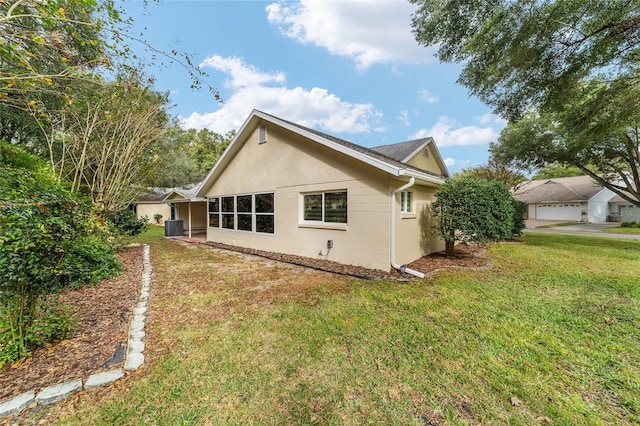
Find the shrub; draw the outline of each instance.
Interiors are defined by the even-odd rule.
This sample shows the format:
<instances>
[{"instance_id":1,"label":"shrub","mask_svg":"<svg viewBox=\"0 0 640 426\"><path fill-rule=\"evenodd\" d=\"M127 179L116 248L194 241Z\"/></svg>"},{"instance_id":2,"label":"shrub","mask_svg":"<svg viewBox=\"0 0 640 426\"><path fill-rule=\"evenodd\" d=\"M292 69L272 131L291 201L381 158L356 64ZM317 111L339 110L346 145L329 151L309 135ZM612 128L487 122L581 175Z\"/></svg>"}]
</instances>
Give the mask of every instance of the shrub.
<instances>
[{"instance_id":1,"label":"shrub","mask_svg":"<svg viewBox=\"0 0 640 426\"><path fill-rule=\"evenodd\" d=\"M132 236L138 235L144 230L148 220L146 216L136 220L136 214L132 211L126 208L123 208L117 212L110 214L108 218L117 233Z\"/></svg>"},{"instance_id":2,"label":"shrub","mask_svg":"<svg viewBox=\"0 0 640 426\"><path fill-rule=\"evenodd\" d=\"M436 200L433 204L433 210L437 219L436 232L445 240L447 256L453 255L455 241L469 241L480 242L504 240L512 237L521 224L514 224L515 215L513 198L504 184L496 181L489 181L468 176L461 176L447 180L436 192Z\"/></svg>"},{"instance_id":3,"label":"shrub","mask_svg":"<svg viewBox=\"0 0 640 426\"><path fill-rule=\"evenodd\" d=\"M64 189L44 170L30 170L5 166L0 168L0 272L0 334L0 360L14 359L26 355L32 345L43 340L32 337L38 334L31 331L44 297L72 284L77 285L86 282L94 282L101 277L113 275L118 272L118 263L111 247L107 242L101 226L95 221L89 201ZM46 324L39 322L38 328L47 329Z\"/></svg>"},{"instance_id":4,"label":"shrub","mask_svg":"<svg viewBox=\"0 0 640 426\"><path fill-rule=\"evenodd\" d=\"M523 231L526 227L525 218L526 203L518 200L512 197L513 215L513 220L512 237L521 236Z\"/></svg>"},{"instance_id":5,"label":"shrub","mask_svg":"<svg viewBox=\"0 0 640 426\"><path fill-rule=\"evenodd\" d=\"M163 218L163 215L159 213L155 213L157 214L154 214L154 218L157 224L159 224L161 219Z\"/></svg>"}]
</instances>

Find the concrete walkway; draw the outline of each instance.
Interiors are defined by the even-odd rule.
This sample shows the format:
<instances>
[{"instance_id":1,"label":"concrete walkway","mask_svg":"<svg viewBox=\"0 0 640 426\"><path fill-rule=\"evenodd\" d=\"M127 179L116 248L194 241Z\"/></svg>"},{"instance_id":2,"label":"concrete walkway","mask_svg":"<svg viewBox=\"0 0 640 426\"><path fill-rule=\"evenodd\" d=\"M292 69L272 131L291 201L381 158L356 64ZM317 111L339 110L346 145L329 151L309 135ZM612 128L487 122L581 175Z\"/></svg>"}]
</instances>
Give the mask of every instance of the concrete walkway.
<instances>
[{"instance_id":1,"label":"concrete walkway","mask_svg":"<svg viewBox=\"0 0 640 426\"><path fill-rule=\"evenodd\" d=\"M564 222L553 221L529 220L525 221L526 225L525 232L535 232L561 234L590 236L597 237L617 239L636 240L640 241L640 234L620 234L603 232L604 229L619 226L619 223L606 222L604 223L580 223L571 225L546 228L540 228L540 226L556 224Z\"/></svg>"}]
</instances>

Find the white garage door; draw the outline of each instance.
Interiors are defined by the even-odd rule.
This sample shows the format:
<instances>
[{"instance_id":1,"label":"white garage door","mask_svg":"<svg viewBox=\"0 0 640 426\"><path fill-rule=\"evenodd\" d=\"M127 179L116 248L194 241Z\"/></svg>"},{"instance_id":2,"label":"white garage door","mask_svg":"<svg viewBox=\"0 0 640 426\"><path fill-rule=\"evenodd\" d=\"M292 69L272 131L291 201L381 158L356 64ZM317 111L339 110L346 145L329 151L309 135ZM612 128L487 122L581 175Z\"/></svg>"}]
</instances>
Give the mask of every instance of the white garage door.
<instances>
[{"instance_id":1,"label":"white garage door","mask_svg":"<svg viewBox=\"0 0 640 426\"><path fill-rule=\"evenodd\" d=\"M536 218L540 220L559 220L580 221L582 218L582 208L580 204L572 204L538 204L537 207Z\"/></svg>"},{"instance_id":2,"label":"white garage door","mask_svg":"<svg viewBox=\"0 0 640 426\"><path fill-rule=\"evenodd\" d=\"M621 222L632 222L630 221L640 222L640 208L633 205L619 205L620 219Z\"/></svg>"}]
</instances>

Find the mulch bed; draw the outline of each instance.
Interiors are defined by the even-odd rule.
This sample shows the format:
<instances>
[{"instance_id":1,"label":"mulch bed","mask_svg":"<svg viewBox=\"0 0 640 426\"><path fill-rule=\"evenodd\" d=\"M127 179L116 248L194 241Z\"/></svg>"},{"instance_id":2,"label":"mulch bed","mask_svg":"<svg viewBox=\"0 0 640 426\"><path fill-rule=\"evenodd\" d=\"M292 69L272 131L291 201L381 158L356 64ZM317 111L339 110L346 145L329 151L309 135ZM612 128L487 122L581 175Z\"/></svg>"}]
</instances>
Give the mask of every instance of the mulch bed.
<instances>
[{"instance_id":1,"label":"mulch bed","mask_svg":"<svg viewBox=\"0 0 640 426\"><path fill-rule=\"evenodd\" d=\"M122 362L106 367L105 363L113 358L117 345L126 345L129 319L138 296L143 268L142 247L136 247L117 254L124 266L121 275L105 281L96 286L66 291L60 294L59 303L73 306L79 320L77 328L71 337L65 340L34 351L30 357L0 370L0 402L29 391L38 391L49 386L78 378L87 379L90 375L122 366ZM339 264L334 262L241 248L208 242L206 244L216 248L237 251L330 272L370 279L384 279L409 280L415 277L395 271L389 272ZM440 269L485 267L489 260L478 255L486 246L461 244L456 246L455 256L447 258L440 252L422 258L408 265L412 269L427 273Z\"/></svg>"},{"instance_id":2,"label":"mulch bed","mask_svg":"<svg viewBox=\"0 0 640 426\"><path fill-rule=\"evenodd\" d=\"M363 279L413 280L417 277L395 270L385 271L343 264L326 260L278 253L246 248L209 241L202 244L220 249L229 250L262 257L328 272L352 276ZM457 244L453 257L445 257L444 252L434 253L419 259L407 265L411 269L427 274L431 272L444 269L467 268L477 268L487 266L488 259L477 255L486 249L486 245L476 244Z\"/></svg>"},{"instance_id":3,"label":"mulch bed","mask_svg":"<svg viewBox=\"0 0 640 426\"><path fill-rule=\"evenodd\" d=\"M72 306L78 319L78 327L69 338L33 351L32 355L12 365L4 366L0 371L0 402L29 391L37 391L52 385L79 378L86 380L90 375L123 366L123 361L105 368L104 364L114 356L118 344L126 346L128 334L128 323L139 292L143 268L142 247L134 247L117 254L123 265L122 273L95 286L65 291L59 294L58 303Z\"/></svg>"}]
</instances>

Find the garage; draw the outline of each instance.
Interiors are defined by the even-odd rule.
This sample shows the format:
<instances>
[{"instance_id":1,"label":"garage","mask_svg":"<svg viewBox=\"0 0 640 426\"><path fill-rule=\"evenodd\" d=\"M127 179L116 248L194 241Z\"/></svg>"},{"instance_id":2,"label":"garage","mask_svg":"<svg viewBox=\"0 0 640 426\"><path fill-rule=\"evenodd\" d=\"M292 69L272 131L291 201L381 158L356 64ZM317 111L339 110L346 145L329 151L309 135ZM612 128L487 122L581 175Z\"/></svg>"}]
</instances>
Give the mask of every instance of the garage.
<instances>
[{"instance_id":1,"label":"garage","mask_svg":"<svg viewBox=\"0 0 640 426\"><path fill-rule=\"evenodd\" d=\"M619 205L619 217L620 222L640 222L640 208L633 205Z\"/></svg>"},{"instance_id":2,"label":"garage","mask_svg":"<svg viewBox=\"0 0 640 426\"><path fill-rule=\"evenodd\" d=\"M536 218L539 220L559 220L578 221L582 220L582 206L577 203L551 203L547 204L538 204L536 208Z\"/></svg>"}]
</instances>

